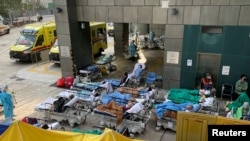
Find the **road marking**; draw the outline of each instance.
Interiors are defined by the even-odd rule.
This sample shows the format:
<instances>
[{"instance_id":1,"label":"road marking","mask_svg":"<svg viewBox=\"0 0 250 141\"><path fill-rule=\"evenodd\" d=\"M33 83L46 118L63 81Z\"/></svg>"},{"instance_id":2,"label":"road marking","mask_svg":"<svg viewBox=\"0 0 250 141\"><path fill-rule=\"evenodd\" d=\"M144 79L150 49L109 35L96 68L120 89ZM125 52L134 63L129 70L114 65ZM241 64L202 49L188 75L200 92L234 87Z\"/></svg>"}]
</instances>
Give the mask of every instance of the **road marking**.
<instances>
[{"instance_id":1,"label":"road marking","mask_svg":"<svg viewBox=\"0 0 250 141\"><path fill-rule=\"evenodd\" d=\"M60 77L61 73L61 72L54 70L52 70L48 67L50 67L51 63L44 63L46 64L38 65L39 66L34 65L28 69L28 71L37 73L46 74L55 75L59 75Z\"/></svg>"}]
</instances>

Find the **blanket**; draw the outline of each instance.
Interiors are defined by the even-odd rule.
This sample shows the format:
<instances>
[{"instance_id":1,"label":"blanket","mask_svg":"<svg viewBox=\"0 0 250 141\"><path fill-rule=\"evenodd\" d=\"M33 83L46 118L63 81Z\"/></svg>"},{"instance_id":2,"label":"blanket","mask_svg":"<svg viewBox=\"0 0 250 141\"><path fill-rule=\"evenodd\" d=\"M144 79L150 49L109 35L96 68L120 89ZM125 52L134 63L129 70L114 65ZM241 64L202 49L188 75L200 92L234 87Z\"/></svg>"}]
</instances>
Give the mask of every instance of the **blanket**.
<instances>
[{"instance_id":1,"label":"blanket","mask_svg":"<svg viewBox=\"0 0 250 141\"><path fill-rule=\"evenodd\" d=\"M188 102L195 103L199 103L200 98L199 91L200 90L196 90L180 89L170 89L169 91L168 89L167 95L167 99L172 101L176 103L184 103Z\"/></svg>"},{"instance_id":2,"label":"blanket","mask_svg":"<svg viewBox=\"0 0 250 141\"><path fill-rule=\"evenodd\" d=\"M114 86L119 87L121 82L121 80L117 79L104 79L104 82L108 82L112 84Z\"/></svg>"},{"instance_id":3,"label":"blanket","mask_svg":"<svg viewBox=\"0 0 250 141\"><path fill-rule=\"evenodd\" d=\"M131 97L138 98L140 93L144 91L141 91L145 88L143 87L134 88L128 87L119 87L115 90L121 93L130 94L133 96Z\"/></svg>"},{"instance_id":4,"label":"blanket","mask_svg":"<svg viewBox=\"0 0 250 141\"><path fill-rule=\"evenodd\" d=\"M121 94L120 92L116 91L112 92L114 93L107 94L103 96L101 100L103 104L107 104L106 105L110 103L112 101L113 101L117 104L121 106L123 106L128 103L129 100L132 100L132 98L130 94Z\"/></svg>"},{"instance_id":5,"label":"blanket","mask_svg":"<svg viewBox=\"0 0 250 141\"><path fill-rule=\"evenodd\" d=\"M81 82L74 84L74 88L75 87L82 89L89 90L91 91L96 89L100 87L99 86L102 84L99 82Z\"/></svg>"},{"instance_id":6,"label":"blanket","mask_svg":"<svg viewBox=\"0 0 250 141\"><path fill-rule=\"evenodd\" d=\"M57 98L48 97L46 100L35 106L35 109L38 110L40 109L47 110L51 108L51 104L52 106L53 104L57 99Z\"/></svg>"},{"instance_id":7,"label":"blanket","mask_svg":"<svg viewBox=\"0 0 250 141\"><path fill-rule=\"evenodd\" d=\"M230 109L228 110L233 110L233 112L234 116L237 112L238 108L239 108L245 103L243 102L247 102L250 103L250 100L247 94L245 93L241 93L238 98L234 101L226 105L226 108Z\"/></svg>"},{"instance_id":8,"label":"blanket","mask_svg":"<svg viewBox=\"0 0 250 141\"><path fill-rule=\"evenodd\" d=\"M78 97L80 99L78 100L89 102L96 101L100 99L100 96L96 96L92 95L95 93L95 90L91 91L87 90L82 89L84 90L77 91L69 90L65 90L59 93L56 97L61 97L70 98L70 96Z\"/></svg>"},{"instance_id":9,"label":"blanket","mask_svg":"<svg viewBox=\"0 0 250 141\"><path fill-rule=\"evenodd\" d=\"M99 105L95 108L98 110L104 112L109 113L116 116L117 120L116 119L116 124L117 126L120 125L121 121L122 123L123 113L123 106L118 106L120 105L116 104L116 102L112 101L106 105L105 104L101 105Z\"/></svg>"},{"instance_id":10,"label":"blanket","mask_svg":"<svg viewBox=\"0 0 250 141\"><path fill-rule=\"evenodd\" d=\"M200 109L200 105L199 104L195 104L188 102L180 104L177 104L171 101L169 101L167 102L155 105L155 113L158 119L162 118L165 115L163 114L169 111L169 110L174 111L185 111L187 106L192 106L192 110L191 108L190 112L196 112Z\"/></svg>"}]
</instances>

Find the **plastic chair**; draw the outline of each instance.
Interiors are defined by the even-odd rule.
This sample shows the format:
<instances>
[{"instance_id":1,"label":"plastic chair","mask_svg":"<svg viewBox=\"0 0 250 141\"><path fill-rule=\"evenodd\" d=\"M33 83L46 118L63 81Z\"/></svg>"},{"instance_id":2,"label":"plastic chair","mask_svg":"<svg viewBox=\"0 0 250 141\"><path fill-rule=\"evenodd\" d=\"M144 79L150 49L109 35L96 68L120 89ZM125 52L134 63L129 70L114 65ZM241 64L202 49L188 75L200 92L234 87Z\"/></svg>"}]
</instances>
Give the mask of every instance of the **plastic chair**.
<instances>
[{"instance_id":1,"label":"plastic chair","mask_svg":"<svg viewBox=\"0 0 250 141\"><path fill-rule=\"evenodd\" d=\"M222 100L223 96L229 96L231 99L232 102L233 92L234 94L233 85L231 84L225 83L227 84L223 84L222 87L221 94L221 98Z\"/></svg>"},{"instance_id":2,"label":"plastic chair","mask_svg":"<svg viewBox=\"0 0 250 141\"><path fill-rule=\"evenodd\" d=\"M144 85L154 84L154 83L156 79L156 73L152 72L148 72L146 80L146 84Z\"/></svg>"}]
</instances>

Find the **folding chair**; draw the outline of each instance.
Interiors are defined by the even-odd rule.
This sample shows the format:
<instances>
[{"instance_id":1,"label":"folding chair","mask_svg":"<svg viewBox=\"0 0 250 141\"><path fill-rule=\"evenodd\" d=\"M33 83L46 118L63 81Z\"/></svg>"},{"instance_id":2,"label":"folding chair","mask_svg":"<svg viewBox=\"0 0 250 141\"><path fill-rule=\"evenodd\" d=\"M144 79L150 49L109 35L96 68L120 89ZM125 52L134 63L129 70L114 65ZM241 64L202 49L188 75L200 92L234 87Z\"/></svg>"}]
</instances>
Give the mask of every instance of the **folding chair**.
<instances>
[{"instance_id":1,"label":"folding chair","mask_svg":"<svg viewBox=\"0 0 250 141\"><path fill-rule=\"evenodd\" d=\"M221 99L224 97L222 96L227 96L231 98L231 102L232 100L232 99L234 91L233 85L228 83L226 83L222 85L221 95Z\"/></svg>"}]
</instances>

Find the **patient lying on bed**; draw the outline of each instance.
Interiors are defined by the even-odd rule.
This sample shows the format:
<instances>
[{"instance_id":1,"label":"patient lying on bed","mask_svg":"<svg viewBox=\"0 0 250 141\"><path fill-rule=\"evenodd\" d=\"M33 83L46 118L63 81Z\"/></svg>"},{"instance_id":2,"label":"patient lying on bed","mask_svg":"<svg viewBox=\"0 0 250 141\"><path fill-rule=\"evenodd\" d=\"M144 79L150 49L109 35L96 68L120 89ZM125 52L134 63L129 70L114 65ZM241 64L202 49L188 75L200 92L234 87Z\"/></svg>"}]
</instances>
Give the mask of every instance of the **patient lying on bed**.
<instances>
[{"instance_id":1,"label":"patient lying on bed","mask_svg":"<svg viewBox=\"0 0 250 141\"><path fill-rule=\"evenodd\" d=\"M152 110L152 113L155 119L155 120L162 119L160 118L164 117L165 113L170 112L168 111L173 111L178 112L176 111L192 112L197 112L200 108L201 105L199 104L195 104L187 102L188 103L177 104L171 101L168 101L160 104L158 104L154 107L156 108Z\"/></svg>"},{"instance_id":2,"label":"patient lying on bed","mask_svg":"<svg viewBox=\"0 0 250 141\"><path fill-rule=\"evenodd\" d=\"M60 113L64 112L65 110L73 105L79 100L79 97L73 96L75 95L71 95L68 97L59 97L58 99L49 97L48 99L47 99L43 102L39 104L35 107L35 109L40 110L49 110L54 111Z\"/></svg>"},{"instance_id":3,"label":"patient lying on bed","mask_svg":"<svg viewBox=\"0 0 250 141\"><path fill-rule=\"evenodd\" d=\"M116 125L118 126L122 121L122 119L130 114L135 114L140 112L143 108L144 107L142 103L140 102L134 104L133 101L128 101L128 103L122 106L121 106L114 101L113 100L106 104L98 105L94 111L95 113L104 114L102 115L107 115L111 116L116 117Z\"/></svg>"},{"instance_id":4,"label":"patient lying on bed","mask_svg":"<svg viewBox=\"0 0 250 141\"><path fill-rule=\"evenodd\" d=\"M68 107L66 104L74 98L74 95L70 95L69 98L59 97L58 100L54 101L52 108L51 106L52 109L50 110L55 110L53 111L57 112L61 113L65 111Z\"/></svg>"}]
</instances>

